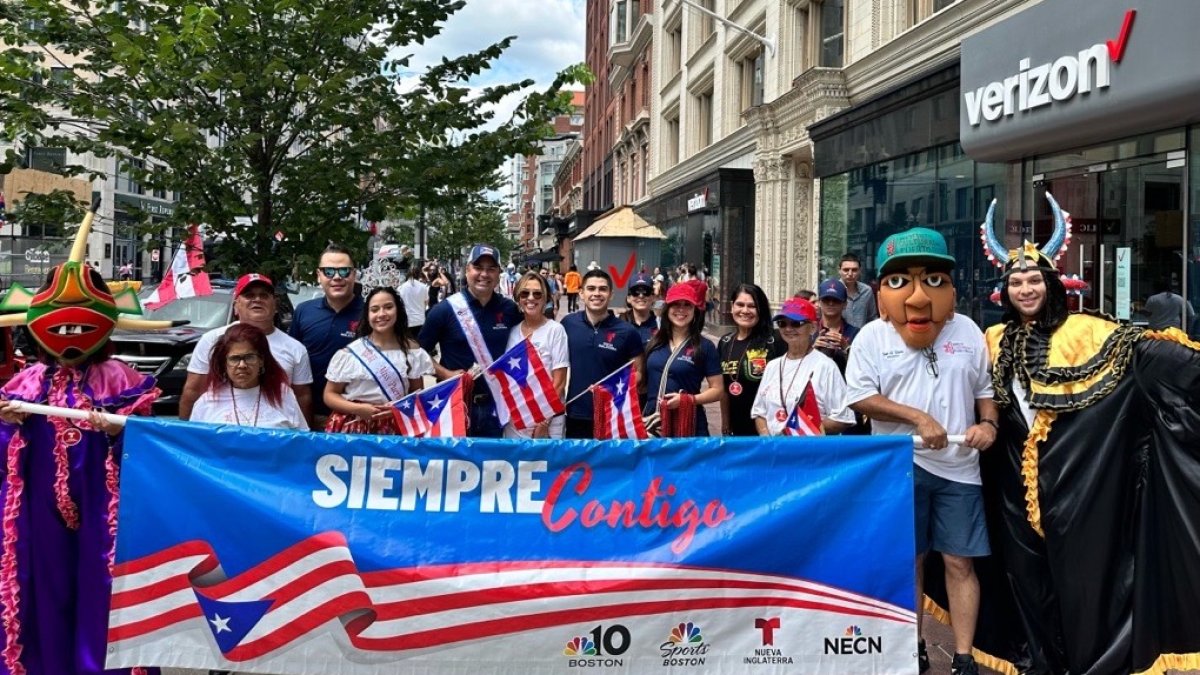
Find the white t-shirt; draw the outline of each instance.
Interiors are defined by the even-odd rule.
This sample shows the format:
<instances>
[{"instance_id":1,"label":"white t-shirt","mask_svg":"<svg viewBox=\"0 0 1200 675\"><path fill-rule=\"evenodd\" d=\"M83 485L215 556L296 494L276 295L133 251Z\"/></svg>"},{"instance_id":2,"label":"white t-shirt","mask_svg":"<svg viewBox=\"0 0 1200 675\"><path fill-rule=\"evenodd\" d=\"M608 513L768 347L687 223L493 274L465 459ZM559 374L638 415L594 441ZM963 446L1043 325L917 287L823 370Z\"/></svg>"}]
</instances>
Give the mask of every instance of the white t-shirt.
<instances>
[{"instance_id":1,"label":"white t-shirt","mask_svg":"<svg viewBox=\"0 0 1200 675\"><path fill-rule=\"evenodd\" d=\"M565 330L557 321L547 320L530 335L531 341L548 373L552 375L554 370L569 367L569 354ZM563 438L565 430L565 416L559 415L551 419L549 434L550 438ZM532 438L532 430L517 431L510 422L504 427L504 438ZM511 329L506 349L510 349L524 339L521 330L521 323Z\"/></svg>"},{"instance_id":2,"label":"white t-shirt","mask_svg":"<svg viewBox=\"0 0 1200 675\"><path fill-rule=\"evenodd\" d=\"M291 385L309 385L314 381L307 351L304 345L281 330L275 328L267 337L271 353L284 371ZM197 343L187 369L189 373L207 375L210 368L210 358L216 342L229 328L239 322L235 322L226 326L212 330L204 334Z\"/></svg>"},{"instance_id":3,"label":"white t-shirt","mask_svg":"<svg viewBox=\"0 0 1200 675\"><path fill-rule=\"evenodd\" d=\"M846 405L846 383L836 364L826 355L814 349L799 360L790 359L785 355L771 360L767 364L751 409L751 418L764 418L771 435L780 435L786 424L786 419L797 404L811 379L821 418L849 424L855 423L854 413Z\"/></svg>"},{"instance_id":4,"label":"white t-shirt","mask_svg":"<svg viewBox=\"0 0 1200 675\"><path fill-rule=\"evenodd\" d=\"M380 404L387 403L389 399L363 364L347 347L334 354L326 375L327 381L346 384L343 395L348 400L365 403ZM431 358L426 351L418 346L408 349L389 349L381 351L395 367L400 374L407 393L408 379L417 379L433 373L433 366Z\"/></svg>"},{"instance_id":5,"label":"white t-shirt","mask_svg":"<svg viewBox=\"0 0 1200 675\"><path fill-rule=\"evenodd\" d=\"M889 400L927 412L944 427L949 435L962 435L976 421L975 402L979 399L991 399L993 395L986 344L980 328L966 316L954 315L945 325L928 352L936 357L937 378L933 373L926 350L909 349L890 322L880 319L869 322L856 336L847 366L848 404L853 404L880 393ZM980 484L977 449L951 444L942 450L914 449L914 463L935 475L959 483ZM872 419L872 433L876 435L915 435L914 425Z\"/></svg>"},{"instance_id":6,"label":"white t-shirt","mask_svg":"<svg viewBox=\"0 0 1200 675\"><path fill-rule=\"evenodd\" d=\"M274 406L264 397L260 397L260 388L240 389L224 386L218 388L216 392L209 390L200 396L194 406L190 421L197 422L268 428L287 428L309 430L291 387L283 387L282 398L279 406ZM230 396L231 391L236 398Z\"/></svg>"},{"instance_id":7,"label":"white t-shirt","mask_svg":"<svg viewBox=\"0 0 1200 675\"><path fill-rule=\"evenodd\" d=\"M423 326L425 322L425 310L429 295L429 289L428 285L410 276L410 278L402 284L397 291L405 307L407 318L407 323L410 328Z\"/></svg>"}]
</instances>

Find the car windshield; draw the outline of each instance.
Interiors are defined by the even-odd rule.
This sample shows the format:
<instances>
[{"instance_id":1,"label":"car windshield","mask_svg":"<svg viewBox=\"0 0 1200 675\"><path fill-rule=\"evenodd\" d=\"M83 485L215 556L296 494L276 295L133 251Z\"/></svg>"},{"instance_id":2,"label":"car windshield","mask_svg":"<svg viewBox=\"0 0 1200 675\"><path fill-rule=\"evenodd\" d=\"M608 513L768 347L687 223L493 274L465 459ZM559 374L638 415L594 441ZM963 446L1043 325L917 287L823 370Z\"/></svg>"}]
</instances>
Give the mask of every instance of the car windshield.
<instances>
[{"instance_id":1,"label":"car windshield","mask_svg":"<svg viewBox=\"0 0 1200 675\"><path fill-rule=\"evenodd\" d=\"M178 299L154 310L148 310L143 318L158 320L187 320L190 327L206 330L222 326L229 322L231 295L223 293L215 293L211 295Z\"/></svg>"}]
</instances>

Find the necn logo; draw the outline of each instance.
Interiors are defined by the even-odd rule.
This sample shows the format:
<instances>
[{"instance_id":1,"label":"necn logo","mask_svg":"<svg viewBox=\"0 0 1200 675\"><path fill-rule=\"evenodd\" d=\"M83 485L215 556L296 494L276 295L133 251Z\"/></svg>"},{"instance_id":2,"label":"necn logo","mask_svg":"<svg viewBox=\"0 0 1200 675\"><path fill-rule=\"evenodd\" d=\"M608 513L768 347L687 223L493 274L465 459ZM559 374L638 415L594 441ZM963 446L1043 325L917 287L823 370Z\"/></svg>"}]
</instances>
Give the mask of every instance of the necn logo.
<instances>
[{"instance_id":1,"label":"necn logo","mask_svg":"<svg viewBox=\"0 0 1200 675\"><path fill-rule=\"evenodd\" d=\"M590 668L595 667L605 668L624 667L623 659L605 657L620 656L629 649L631 642L631 634L625 626L618 624L607 627L598 624L588 635L574 637L567 642L563 650L563 655L568 657L568 667Z\"/></svg>"},{"instance_id":2,"label":"necn logo","mask_svg":"<svg viewBox=\"0 0 1200 675\"><path fill-rule=\"evenodd\" d=\"M663 666L701 666L705 664L705 657L710 646L705 643L699 626L690 621L680 623L671 629L668 640L660 646L660 653L663 660Z\"/></svg>"},{"instance_id":3,"label":"necn logo","mask_svg":"<svg viewBox=\"0 0 1200 675\"><path fill-rule=\"evenodd\" d=\"M844 635L837 637L824 639L824 654L876 654L882 652L882 636L864 636L860 627L856 625L847 626Z\"/></svg>"}]
</instances>

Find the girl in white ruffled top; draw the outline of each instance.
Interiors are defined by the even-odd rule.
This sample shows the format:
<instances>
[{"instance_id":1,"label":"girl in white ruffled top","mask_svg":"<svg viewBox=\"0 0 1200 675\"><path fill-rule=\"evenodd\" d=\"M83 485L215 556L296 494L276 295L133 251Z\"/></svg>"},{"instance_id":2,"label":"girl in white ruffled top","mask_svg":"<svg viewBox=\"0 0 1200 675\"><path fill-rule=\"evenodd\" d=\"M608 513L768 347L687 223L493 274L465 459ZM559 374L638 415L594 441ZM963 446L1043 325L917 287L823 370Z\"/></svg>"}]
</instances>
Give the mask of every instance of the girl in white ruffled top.
<instances>
[{"instance_id":1,"label":"girl in white ruffled top","mask_svg":"<svg viewBox=\"0 0 1200 675\"><path fill-rule=\"evenodd\" d=\"M406 311L402 300L393 288L384 286L373 290L367 295L362 318L358 323L357 334L361 337L335 354L328 369L324 400L332 412L324 430L329 432L395 435L399 433L394 421L390 403L423 388L423 377L434 373L431 357L408 336Z\"/></svg>"}]
</instances>

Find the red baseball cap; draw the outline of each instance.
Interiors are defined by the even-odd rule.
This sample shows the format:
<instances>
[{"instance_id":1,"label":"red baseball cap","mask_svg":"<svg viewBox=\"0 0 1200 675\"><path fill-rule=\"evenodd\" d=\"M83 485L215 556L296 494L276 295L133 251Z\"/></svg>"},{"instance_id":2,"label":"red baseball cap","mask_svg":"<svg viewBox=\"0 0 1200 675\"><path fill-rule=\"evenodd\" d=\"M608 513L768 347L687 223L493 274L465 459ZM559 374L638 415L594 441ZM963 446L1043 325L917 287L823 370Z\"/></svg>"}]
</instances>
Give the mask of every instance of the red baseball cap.
<instances>
[{"instance_id":1,"label":"red baseball cap","mask_svg":"<svg viewBox=\"0 0 1200 675\"><path fill-rule=\"evenodd\" d=\"M273 293L274 289L274 285L271 279L264 275L256 273L249 273L240 277L236 284L235 288L234 297L239 297L250 284L259 283L266 285Z\"/></svg>"},{"instance_id":2,"label":"red baseball cap","mask_svg":"<svg viewBox=\"0 0 1200 675\"><path fill-rule=\"evenodd\" d=\"M685 301L700 309L705 308L707 297L707 286L704 282L694 279L674 284L668 291L664 301L667 306L676 302Z\"/></svg>"}]
</instances>

